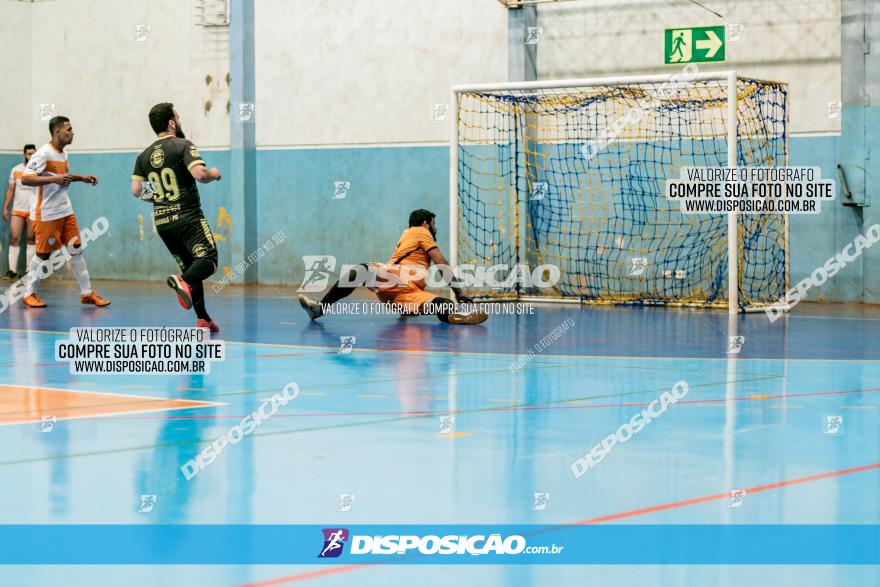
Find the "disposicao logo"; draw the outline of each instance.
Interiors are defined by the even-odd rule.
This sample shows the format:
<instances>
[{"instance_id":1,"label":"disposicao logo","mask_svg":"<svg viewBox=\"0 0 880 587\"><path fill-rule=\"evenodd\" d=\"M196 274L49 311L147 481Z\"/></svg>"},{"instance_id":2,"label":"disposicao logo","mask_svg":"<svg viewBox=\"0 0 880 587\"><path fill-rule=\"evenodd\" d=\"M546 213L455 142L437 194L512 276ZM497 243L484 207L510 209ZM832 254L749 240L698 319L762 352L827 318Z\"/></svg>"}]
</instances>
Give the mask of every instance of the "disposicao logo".
<instances>
[{"instance_id":1,"label":"disposicao logo","mask_svg":"<svg viewBox=\"0 0 880 587\"><path fill-rule=\"evenodd\" d=\"M348 541L349 535L349 531L344 528L326 528L322 530L324 538L323 547L317 558L335 558L340 556L343 551L344 544Z\"/></svg>"}]
</instances>

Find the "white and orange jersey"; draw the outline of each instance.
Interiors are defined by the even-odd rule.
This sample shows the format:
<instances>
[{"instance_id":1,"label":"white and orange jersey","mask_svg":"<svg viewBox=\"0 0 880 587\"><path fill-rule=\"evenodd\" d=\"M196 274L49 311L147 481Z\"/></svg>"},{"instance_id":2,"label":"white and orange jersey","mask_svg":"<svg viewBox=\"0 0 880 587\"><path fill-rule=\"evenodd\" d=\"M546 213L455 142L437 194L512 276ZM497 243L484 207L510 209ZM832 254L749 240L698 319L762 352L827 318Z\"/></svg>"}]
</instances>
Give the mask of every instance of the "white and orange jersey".
<instances>
[{"instance_id":1,"label":"white and orange jersey","mask_svg":"<svg viewBox=\"0 0 880 587\"><path fill-rule=\"evenodd\" d=\"M53 183L36 187L36 194L30 213L31 220L46 221L62 218L73 214L72 206L69 198L68 187ZM53 147L51 143L47 143L34 153L24 171L24 175L54 176L68 173L68 157L66 152L60 152Z\"/></svg>"},{"instance_id":2,"label":"white and orange jersey","mask_svg":"<svg viewBox=\"0 0 880 587\"><path fill-rule=\"evenodd\" d=\"M19 163L11 170L9 178L9 184L14 185L13 212L22 212L29 213L36 195L36 188L22 184L21 177L25 171L25 167L24 163Z\"/></svg>"}]
</instances>

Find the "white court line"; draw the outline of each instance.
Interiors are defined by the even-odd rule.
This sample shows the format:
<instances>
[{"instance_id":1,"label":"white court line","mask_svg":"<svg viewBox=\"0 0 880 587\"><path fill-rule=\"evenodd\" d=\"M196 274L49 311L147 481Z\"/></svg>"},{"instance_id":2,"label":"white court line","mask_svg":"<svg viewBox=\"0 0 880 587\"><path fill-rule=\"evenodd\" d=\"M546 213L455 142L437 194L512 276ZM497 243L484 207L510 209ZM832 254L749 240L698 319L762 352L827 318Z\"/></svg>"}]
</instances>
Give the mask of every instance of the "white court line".
<instances>
[{"instance_id":1,"label":"white court line","mask_svg":"<svg viewBox=\"0 0 880 587\"><path fill-rule=\"evenodd\" d=\"M620 360L698 361L728 361L731 357L707 357L598 355L558 354L542 353L541 358ZM353 352L397 353L435 355L519 357L522 352L453 351L422 349L391 349L369 348L354 348ZM736 357L738 362L759 361L775 361L844 362L878 362L880 358L813 358L791 357ZM225 344L249 346L263 346L279 348L318 350L323 351L338 351L338 347L334 346L303 345L297 344L223 340ZM68 335L68 331L35 330L12 328L0 328L0 332L18 332L63 335Z\"/></svg>"}]
</instances>

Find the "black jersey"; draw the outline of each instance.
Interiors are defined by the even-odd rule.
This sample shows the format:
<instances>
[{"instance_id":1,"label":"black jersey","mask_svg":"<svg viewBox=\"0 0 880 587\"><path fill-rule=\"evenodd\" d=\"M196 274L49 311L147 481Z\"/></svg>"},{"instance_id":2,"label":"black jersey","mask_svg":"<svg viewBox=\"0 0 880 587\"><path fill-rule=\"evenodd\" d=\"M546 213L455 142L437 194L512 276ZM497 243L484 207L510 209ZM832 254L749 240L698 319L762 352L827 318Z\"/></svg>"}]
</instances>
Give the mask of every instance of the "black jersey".
<instances>
[{"instance_id":1,"label":"black jersey","mask_svg":"<svg viewBox=\"0 0 880 587\"><path fill-rule=\"evenodd\" d=\"M176 223L197 220L203 216L196 182L189 171L194 165L205 164L196 146L189 140L172 136L166 136L158 139L137 157L131 178L149 183L148 187L153 193L152 201L154 205L153 216L157 228Z\"/></svg>"}]
</instances>

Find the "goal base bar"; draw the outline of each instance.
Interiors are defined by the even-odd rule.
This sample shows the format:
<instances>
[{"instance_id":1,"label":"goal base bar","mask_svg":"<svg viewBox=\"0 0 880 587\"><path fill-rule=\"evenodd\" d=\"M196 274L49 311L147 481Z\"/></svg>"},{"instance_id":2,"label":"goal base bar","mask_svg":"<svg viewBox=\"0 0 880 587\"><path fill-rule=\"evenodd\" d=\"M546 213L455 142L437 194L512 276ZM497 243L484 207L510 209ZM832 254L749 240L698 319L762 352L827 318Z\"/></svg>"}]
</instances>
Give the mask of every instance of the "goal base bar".
<instances>
[{"instance_id":1,"label":"goal base bar","mask_svg":"<svg viewBox=\"0 0 880 587\"><path fill-rule=\"evenodd\" d=\"M635 307L640 306L707 309L712 310L729 310L729 305L725 302L712 303L681 301L651 300L599 300L583 298L559 297L521 296L500 297L478 296L470 296L475 303L503 303L520 302L599 306ZM738 313L761 313L775 304L764 304L762 305L750 305L743 308L739 308ZM793 307L785 306L780 309L787 314Z\"/></svg>"}]
</instances>

